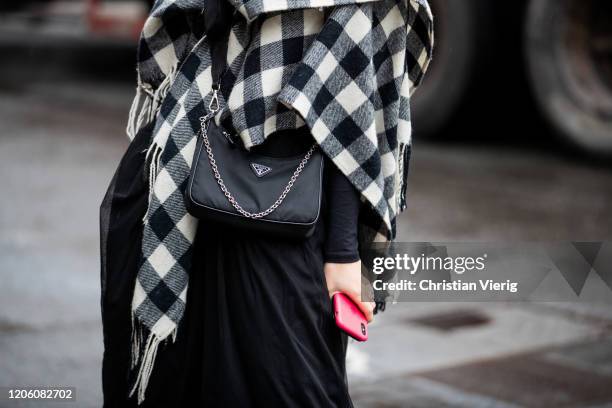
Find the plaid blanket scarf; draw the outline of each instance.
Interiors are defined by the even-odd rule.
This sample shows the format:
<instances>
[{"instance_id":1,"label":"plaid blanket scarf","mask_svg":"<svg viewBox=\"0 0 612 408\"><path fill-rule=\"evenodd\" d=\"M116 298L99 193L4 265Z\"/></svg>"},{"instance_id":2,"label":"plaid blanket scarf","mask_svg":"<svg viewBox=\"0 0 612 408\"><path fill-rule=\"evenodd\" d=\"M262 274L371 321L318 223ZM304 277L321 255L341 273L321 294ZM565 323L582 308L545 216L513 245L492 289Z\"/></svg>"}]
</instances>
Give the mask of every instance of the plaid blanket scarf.
<instances>
[{"instance_id":1,"label":"plaid blanket scarf","mask_svg":"<svg viewBox=\"0 0 612 408\"><path fill-rule=\"evenodd\" d=\"M247 148L261 143L274 131L307 125L318 144L361 193L363 208L360 218L360 246L364 248L370 242L392 240L395 234L395 217L405 207L405 187L411 136L409 104L411 94L420 82L431 58L433 39L432 15L426 0L227 0L235 7L227 54L228 70L222 81L221 110L214 119L218 124L228 119ZM154 131L147 158L149 181L149 205L144 221L142 258L132 302L133 336L132 366L136 376L131 394L138 390L138 401L144 400L147 383L161 342L175 336L185 308L191 261L191 252L198 221L186 212L183 195L195 148L200 116L205 115L211 96L211 62L209 45L203 33L203 11L207 0L157 0L143 28L138 53L138 84L126 131L131 138L145 125L154 122Z\"/></svg>"}]
</instances>

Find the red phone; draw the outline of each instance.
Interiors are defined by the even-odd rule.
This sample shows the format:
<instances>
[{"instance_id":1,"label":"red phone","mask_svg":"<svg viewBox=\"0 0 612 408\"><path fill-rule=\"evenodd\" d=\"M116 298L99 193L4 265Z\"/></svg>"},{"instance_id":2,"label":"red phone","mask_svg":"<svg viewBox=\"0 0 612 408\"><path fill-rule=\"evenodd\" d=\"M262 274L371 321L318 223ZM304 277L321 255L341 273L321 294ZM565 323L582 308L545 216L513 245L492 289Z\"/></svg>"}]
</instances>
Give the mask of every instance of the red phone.
<instances>
[{"instance_id":1,"label":"red phone","mask_svg":"<svg viewBox=\"0 0 612 408\"><path fill-rule=\"evenodd\" d=\"M356 340L363 342L368 339L367 320L365 316L355 303L346 295L340 292L333 295L333 306L336 325L350 336Z\"/></svg>"}]
</instances>

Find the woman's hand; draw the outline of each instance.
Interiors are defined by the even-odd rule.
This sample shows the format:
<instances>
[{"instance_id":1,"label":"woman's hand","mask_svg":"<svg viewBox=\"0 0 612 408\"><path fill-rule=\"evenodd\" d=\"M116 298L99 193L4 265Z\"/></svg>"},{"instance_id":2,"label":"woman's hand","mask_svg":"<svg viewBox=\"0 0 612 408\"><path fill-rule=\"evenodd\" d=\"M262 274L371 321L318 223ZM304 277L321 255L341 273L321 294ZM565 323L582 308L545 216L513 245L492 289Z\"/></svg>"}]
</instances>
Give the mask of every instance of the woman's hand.
<instances>
[{"instance_id":1,"label":"woman's hand","mask_svg":"<svg viewBox=\"0 0 612 408\"><path fill-rule=\"evenodd\" d=\"M351 298L358 306L370 323L373 319L374 302L370 302L362 301L361 292L361 261L350 263L324 263L324 270L328 291L330 298L337 292L342 292Z\"/></svg>"}]
</instances>

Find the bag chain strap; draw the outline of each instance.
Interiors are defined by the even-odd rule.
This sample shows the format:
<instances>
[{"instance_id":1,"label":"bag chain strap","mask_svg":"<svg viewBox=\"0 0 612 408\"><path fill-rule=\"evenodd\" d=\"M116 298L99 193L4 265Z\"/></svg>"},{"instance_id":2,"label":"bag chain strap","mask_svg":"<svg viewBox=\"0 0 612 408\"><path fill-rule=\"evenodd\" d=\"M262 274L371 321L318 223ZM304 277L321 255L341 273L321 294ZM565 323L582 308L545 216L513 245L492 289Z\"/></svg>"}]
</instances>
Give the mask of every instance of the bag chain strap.
<instances>
[{"instance_id":1,"label":"bag chain strap","mask_svg":"<svg viewBox=\"0 0 612 408\"><path fill-rule=\"evenodd\" d=\"M210 113L200 117L201 133L209 162L218 185L230 204L243 216L252 219L259 219L267 216L277 209L282 203L288 194L314 152L316 148L316 143L311 146L299 164L282 192L274 203L270 207L263 211L257 213L253 213L246 210L240 205L232 194L228 189L225 184L218 169L208 137L207 132L207 123L214 115L218 111L217 90L213 88L213 98L209 106Z\"/></svg>"}]
</instances>

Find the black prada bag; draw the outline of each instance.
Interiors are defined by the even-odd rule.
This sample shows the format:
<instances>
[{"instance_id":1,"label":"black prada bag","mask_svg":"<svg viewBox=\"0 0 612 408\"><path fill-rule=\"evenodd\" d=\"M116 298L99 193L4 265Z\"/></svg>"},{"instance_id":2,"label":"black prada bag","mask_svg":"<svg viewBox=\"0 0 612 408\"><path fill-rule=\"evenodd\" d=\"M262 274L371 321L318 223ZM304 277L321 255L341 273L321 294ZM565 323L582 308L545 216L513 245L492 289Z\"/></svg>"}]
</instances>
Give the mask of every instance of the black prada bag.
<instances>
[{"instance_id":1,"label":"black prada bag","mask_svg":"<svg viewBox=\"0 0 612 408\"><path fill-rule=\"evenodd\" d=\"M222 70L219 66L224 65L225 55L216 51L220 47L213 47L213 77L218 79L213 85L213 95L207 114L200 119L201 125L185 197L186 206L190 214L198 218L251 232L290 238L305 238L311 235L320 216L323 184L323 156L314 142L306 151L291 157L278 157L264 154L256 149L247 150L226 130L216 124L213 118L219 107L217 97ZM221 73L215 77L215 72Z\"/></svg>"}]
</instances>

